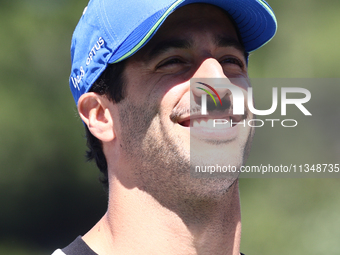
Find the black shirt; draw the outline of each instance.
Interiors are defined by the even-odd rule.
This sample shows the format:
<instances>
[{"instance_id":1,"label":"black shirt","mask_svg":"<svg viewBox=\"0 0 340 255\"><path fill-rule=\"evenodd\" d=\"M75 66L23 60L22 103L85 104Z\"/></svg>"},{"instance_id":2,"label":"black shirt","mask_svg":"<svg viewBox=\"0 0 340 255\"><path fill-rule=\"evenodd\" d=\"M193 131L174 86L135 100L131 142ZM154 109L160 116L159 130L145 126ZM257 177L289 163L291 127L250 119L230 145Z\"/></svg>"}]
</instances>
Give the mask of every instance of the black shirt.
<instances>
[{"instance_id":1,"label":"black shirt","mask_svg":"<svg viewBox=\"0 0 340 255\"><path fill-rule=\"evenodd\" d=\"M93 251L83 240L81 237L82 236L78 236L72 243L63 249L61 250L67 255L99 255ZM240 253L240 255L244 255L245 254Z\"/></svg>"},{"instance_id":2,"label":"black shirt","mask_svg":"<svg viewBox=\"0 0 340 255\"><path fill-rule=\"evenodd\" d=\"M81 237L82 236L78 236L73 242L66 247L61 250L67 255L99 255L93 251L83 240Z\"/></svg>"}]
</instances>

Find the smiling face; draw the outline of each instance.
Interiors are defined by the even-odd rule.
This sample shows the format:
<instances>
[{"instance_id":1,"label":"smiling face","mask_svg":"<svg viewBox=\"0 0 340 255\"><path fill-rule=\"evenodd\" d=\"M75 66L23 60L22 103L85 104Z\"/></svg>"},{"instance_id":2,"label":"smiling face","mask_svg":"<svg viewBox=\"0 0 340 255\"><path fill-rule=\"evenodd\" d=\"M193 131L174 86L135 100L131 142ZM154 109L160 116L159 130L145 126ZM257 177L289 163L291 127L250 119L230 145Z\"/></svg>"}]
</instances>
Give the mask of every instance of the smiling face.
<instances>
[{"instance_id":1,"label":"smiling face","mask_svg":"<svg viewBox=\"0 0 340 255\"><path fill-rule=\"evenodd\" d=\"M119 117L114 116L117 136L120 145L119 150L124 163L125 173L135 180L139 188L146 190L156 196L174 197L179 196L205 196L224 192L236 179L197 179L190 177L189 167L201 164L201 156L210 157L210 163L241 166L243 162L252 138L252 131L248 128L241 128L241 125L212 131L206 128L206 123L211 123L206 116L202 116L192 109L199 107L190 104L190 96L198 97L200 92L190 89L190 78L240 78L243 82L234 85L242 88L245 94L248 86L247 66L244 52L234 27L227 15L220 9L214 6L205 4L192 4L180 8L170 15L152 39L140 50L127 60L124 76L126 85L126 98L114 106ZM240 116L231 116L227 109L223 112L212 112L213 118L232 118L240 120ZM231 102L230 96L225 88L217 90L222 99ZM190 136L190 129L195 132ZM194 150L196 157L191 154ZM216 151L221 151L217 156Z\"/></svg>"}]
</instances>

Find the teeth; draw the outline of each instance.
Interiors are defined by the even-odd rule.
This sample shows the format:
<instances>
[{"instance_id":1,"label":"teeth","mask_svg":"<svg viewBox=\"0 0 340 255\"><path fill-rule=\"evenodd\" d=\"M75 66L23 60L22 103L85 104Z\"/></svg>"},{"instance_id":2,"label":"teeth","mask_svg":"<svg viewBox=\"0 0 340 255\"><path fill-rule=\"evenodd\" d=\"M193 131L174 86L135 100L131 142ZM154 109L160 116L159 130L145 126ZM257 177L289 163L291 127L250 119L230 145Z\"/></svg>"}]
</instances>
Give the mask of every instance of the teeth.
<instances>
[{"instance_id":1,"label":"teeth","mask_svg":"<svg viewBox=\"0 0 340 255\"><path fill-rule=\"evenodd\" d=\"M214 120L212 119L202 119L198 120L193 120L192 123L192 127L199 127L210 128L223 129L231 127L230 119L224 120L219 120L221 121L216 120L215 123L215 127L214 124Z\"/></svg>"},{"instance_id":2,"label":"teeth","mask_svg":"<svg viewBox=\"0 0 340 255\"><path fill-rule=\"evenodd\" d=\"M200 126L204 127L208 127L207 121L203 120L201 120L200 125Z\"/></svg>"},{"instance_id":3,"label":"teeth","mask_svg":"<svg viewBox=\"0 0 340 255\"><path fill-rule=\"evenodd\" d=\"M223 121L215 121L215 128L218 129L222 129L231 127L230 120L225 120Z\"/></svg>"}]
</instances>

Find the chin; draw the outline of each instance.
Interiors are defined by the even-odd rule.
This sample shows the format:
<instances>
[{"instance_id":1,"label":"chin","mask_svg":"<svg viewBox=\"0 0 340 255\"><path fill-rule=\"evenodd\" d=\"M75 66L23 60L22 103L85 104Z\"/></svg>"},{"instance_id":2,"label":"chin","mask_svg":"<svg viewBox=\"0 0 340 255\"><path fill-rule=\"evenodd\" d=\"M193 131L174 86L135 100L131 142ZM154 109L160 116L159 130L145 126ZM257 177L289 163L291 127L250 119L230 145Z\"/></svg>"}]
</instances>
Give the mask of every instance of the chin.
<instances>
[{"instance_id":1,"label":"chin","mask_svg":"<svg viewBox=\"0 0 340 255\"><path fill-rule=\"evenodd\" d=\"M190 177L192 178L190 182L191 184L190 192L188 192L188 199L202 201L202 200L211 201L219 201L224 198L228 195L231 188L237 182L238 178L194 178Z\"/></svg>"}]
</instances>

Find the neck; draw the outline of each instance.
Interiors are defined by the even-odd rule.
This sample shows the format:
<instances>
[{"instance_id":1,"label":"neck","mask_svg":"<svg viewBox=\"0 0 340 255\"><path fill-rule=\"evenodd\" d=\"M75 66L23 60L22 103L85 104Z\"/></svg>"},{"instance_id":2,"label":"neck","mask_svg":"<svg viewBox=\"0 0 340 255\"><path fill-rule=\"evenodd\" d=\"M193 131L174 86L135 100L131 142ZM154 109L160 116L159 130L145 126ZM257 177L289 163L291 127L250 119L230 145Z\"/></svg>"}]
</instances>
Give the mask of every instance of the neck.
<instances>
[{"instance_id":1,"label":"neck","mask_svg":"<svg viewBox=\"0 0 340 255\"><path fill-rule=\"evenodd\" d=\"M239 250L241 230L241 226L238 181L236 181L225 194L217 199L209 200L183 200L172 206L165 206L157 201L153 196L137 188L128 189L118 183L111 184L109 199L108 211L104 216L82 239L97 253L101 255L108 254L175 254L192 255L196 254L239 255Z\"/></svg>"}]
</instances>

